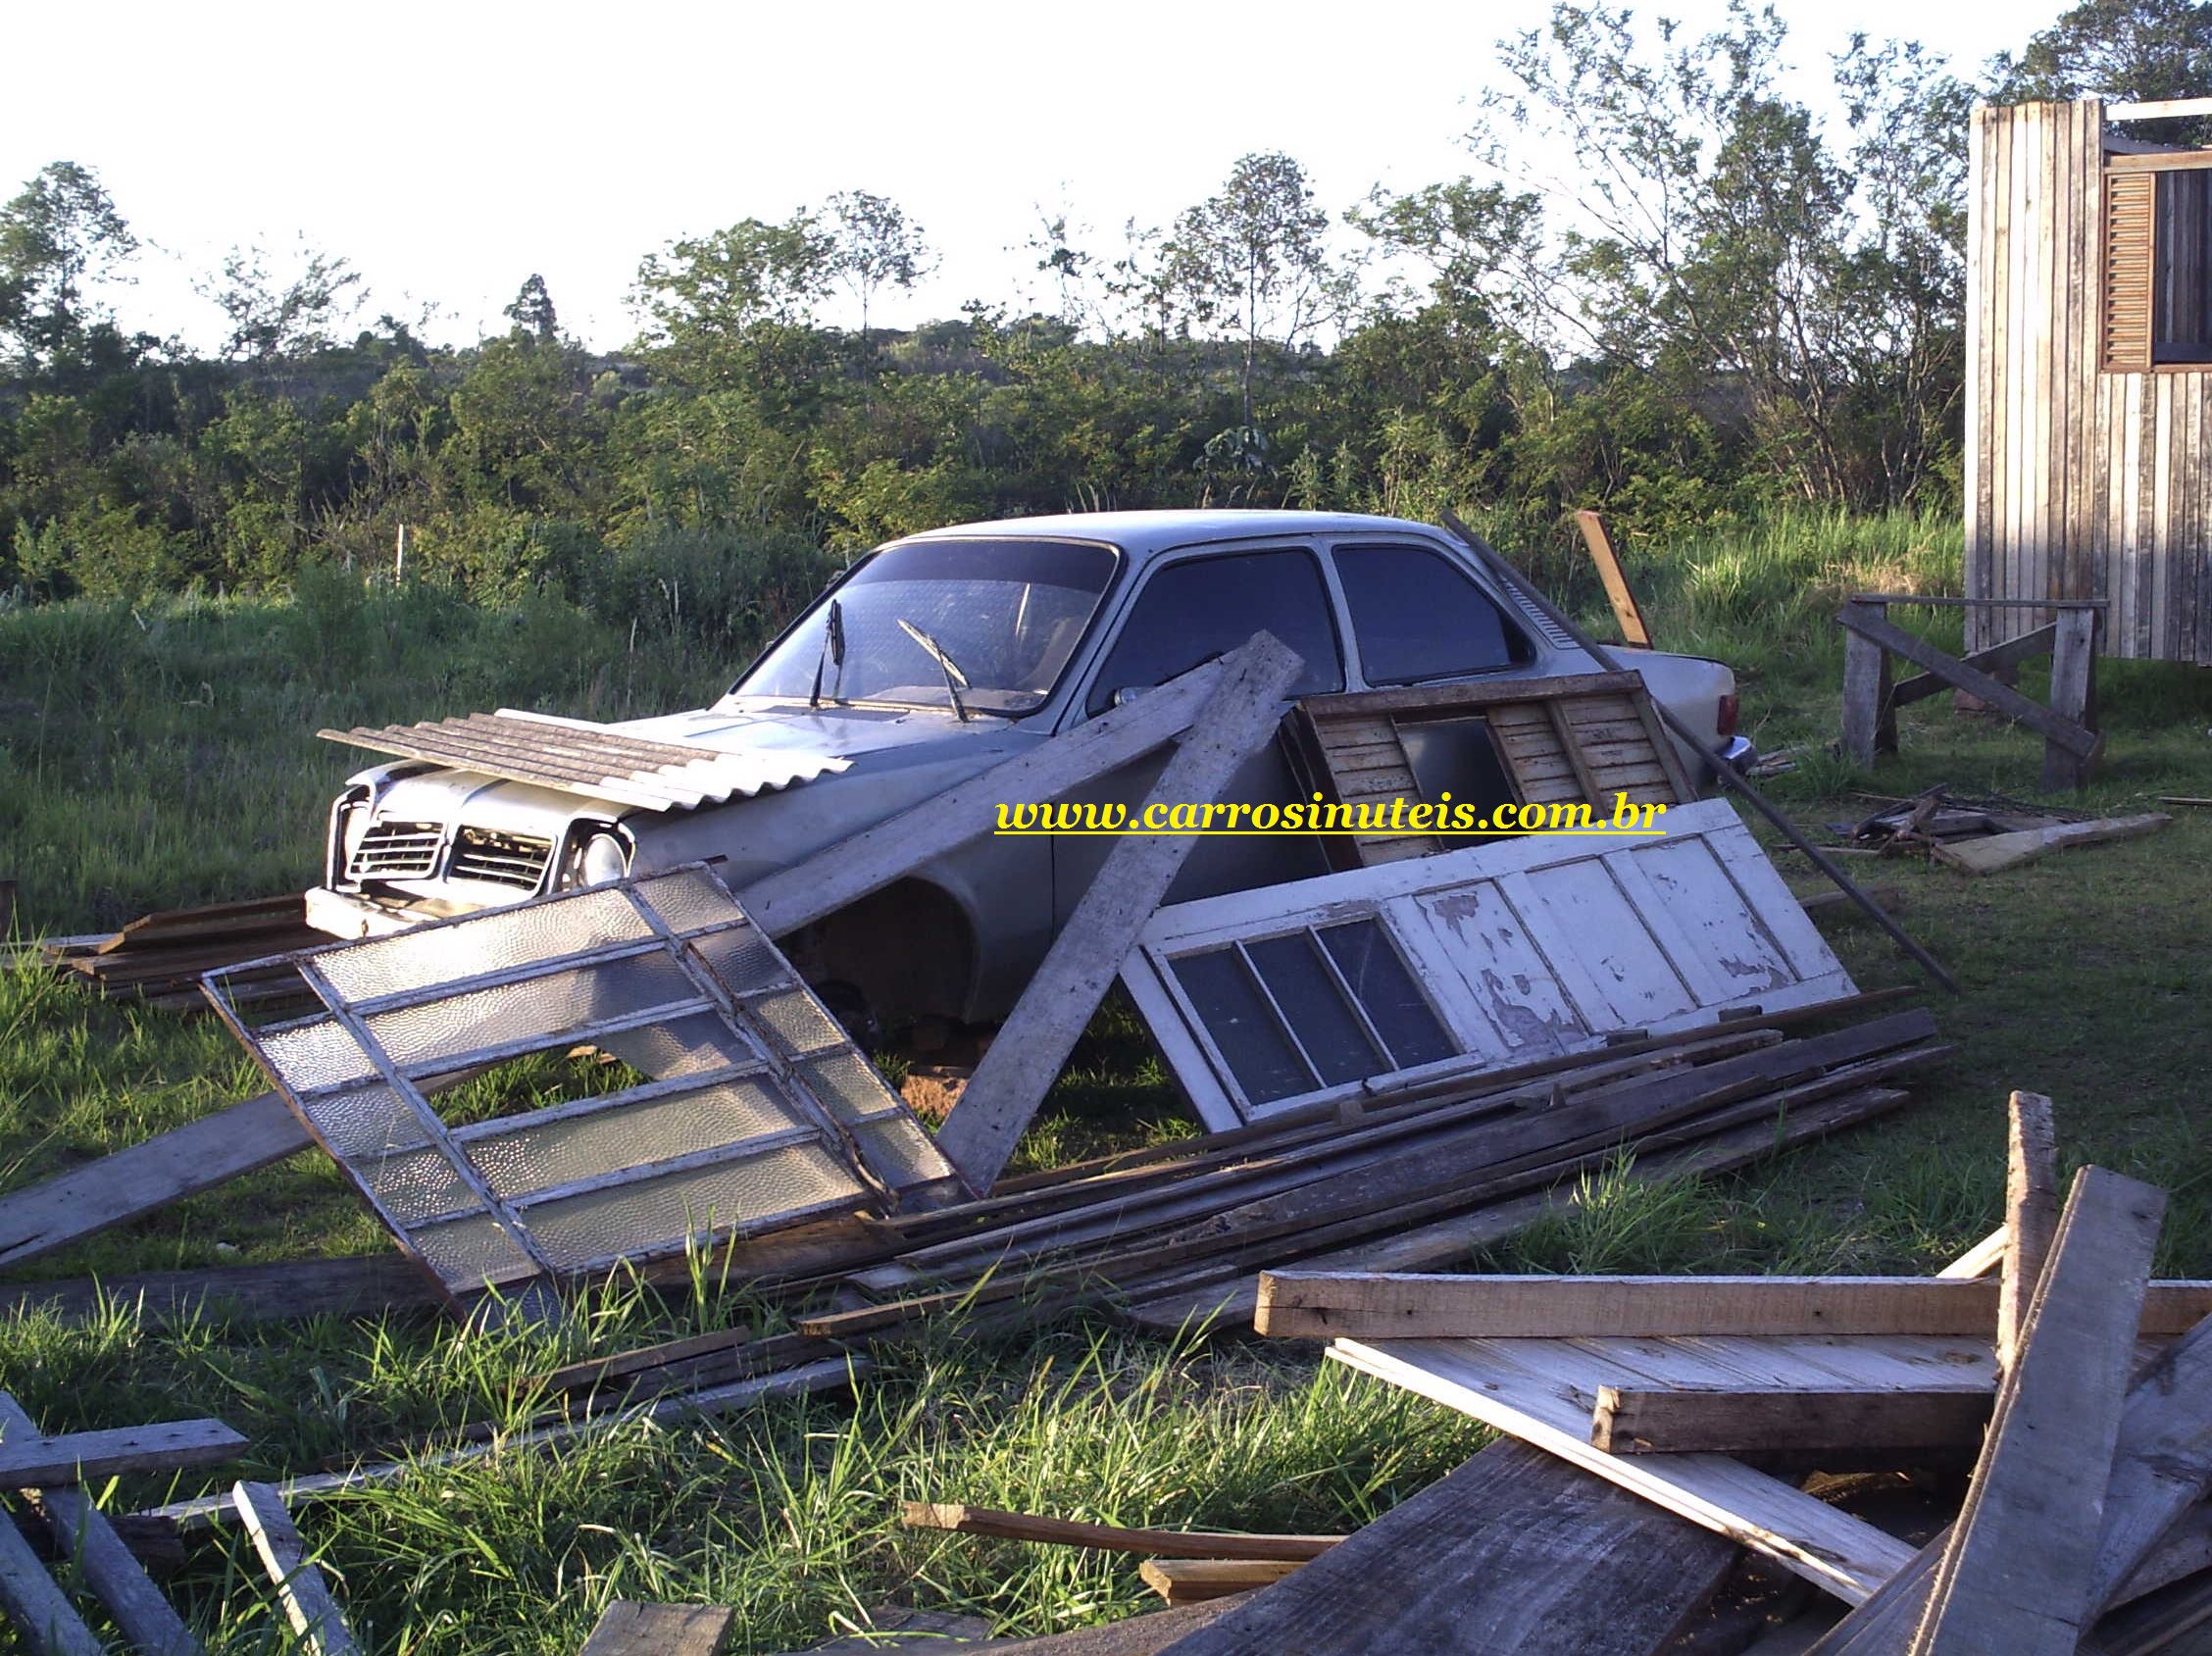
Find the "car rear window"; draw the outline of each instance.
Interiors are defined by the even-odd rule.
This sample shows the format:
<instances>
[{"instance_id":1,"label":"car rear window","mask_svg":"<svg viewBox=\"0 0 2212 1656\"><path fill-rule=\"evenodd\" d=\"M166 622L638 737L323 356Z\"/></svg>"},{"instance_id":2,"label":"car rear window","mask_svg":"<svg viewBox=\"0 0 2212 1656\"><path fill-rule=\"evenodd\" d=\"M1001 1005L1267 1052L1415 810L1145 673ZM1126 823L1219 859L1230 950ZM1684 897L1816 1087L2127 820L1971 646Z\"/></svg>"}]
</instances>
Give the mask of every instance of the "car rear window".
<instances>
[{"instance_id":1,"label":"car rear window","mask_svg":"<svg viewBox=\"0 0 2212 1656\"><path fill-rule=\"evenodd\" d=\"M1474 675L1529 662L1535 653L1524 633L1472 578L1440 553L1421 546L1338 546L1333 555L1350 613L1365 680L1372 685L1396 685Z\"/></svg>"}]
</instances>

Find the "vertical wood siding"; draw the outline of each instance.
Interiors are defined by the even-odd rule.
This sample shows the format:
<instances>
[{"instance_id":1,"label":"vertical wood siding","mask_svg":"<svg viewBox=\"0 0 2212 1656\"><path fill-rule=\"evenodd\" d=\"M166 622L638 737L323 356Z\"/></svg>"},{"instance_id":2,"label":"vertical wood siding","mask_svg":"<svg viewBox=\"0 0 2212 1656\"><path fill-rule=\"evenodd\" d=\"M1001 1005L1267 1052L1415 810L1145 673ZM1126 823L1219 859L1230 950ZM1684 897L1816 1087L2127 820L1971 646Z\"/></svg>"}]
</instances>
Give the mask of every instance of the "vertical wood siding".
<instances>
[{"instance_id":1,"label":"vertical wood siding","mask_svg":"<svg viewBox=\"0 0 2212 1656\"><path fill-rule=\"evenodd\" d=\"M2153 341L2201 340L2212 334L2212 292L2202 280L2212 176L2200 173L2105 175L2100 102L1977 108L1970 134L1965 494L1967 595L2002 599L2102 598L2109 602L2102 637L2108 655L2212 664L2212 521L2205 462L2212 368L2150 368ZM1978 649L2047 623L2050 611L1970 611L1969 645ZM2159 304L2147 278L2153 259L2166 270L2173 297Z\"/></svg>"}]
</instances>

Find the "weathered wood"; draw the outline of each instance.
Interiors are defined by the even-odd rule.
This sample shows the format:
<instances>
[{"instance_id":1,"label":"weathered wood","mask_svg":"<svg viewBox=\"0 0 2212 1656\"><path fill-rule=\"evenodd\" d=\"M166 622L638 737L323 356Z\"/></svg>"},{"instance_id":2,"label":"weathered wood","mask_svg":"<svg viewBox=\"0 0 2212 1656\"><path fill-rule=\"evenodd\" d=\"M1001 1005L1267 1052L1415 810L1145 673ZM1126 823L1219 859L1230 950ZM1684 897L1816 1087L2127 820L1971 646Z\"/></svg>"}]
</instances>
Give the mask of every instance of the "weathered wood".
<instances>
[{"instance_id":1,"label":"weathered wood","mask_svg":"<svg viewBox=\"0 0 2212 1656\"><path fill-rule=\"evenodd\" d=\"M2090 1167L2079 1175L2060 1221L2015 1366L2008 1372L1964 1508L1936 1570L1927 1611L1911 1646L1912 1656L1977 1656L1994 1649L2012 1656L2072 1656L2098 1607L2094 1570L2105 1495L2114 1465L2137 1325L2166 1199L2155 1187Z\"/></svg>"},{"instance_id":2,"label":"weathered wood","mask_svg":"<svg viewBox=\"0 0 2212 1656\"><path fill-rule=\"evenodd\" d=\"M266 1092L145 1141L0 1198L0 1269L18 1266L308 1149L314 1141L276 1092Z\"/></svg>"},{"instance_id":3,"label":"weathered wood","mask_svg":"<svg viewBox=\"0 0 2212 1656\"><path fill-rule=\"evenodd\" d=\"M2083 1650L2094 1648L2095 1656L2152 1656L2155 1652L2172 1649L2186 1635L2212 1624L2212 1570L2173 1583L2145 1599L2135 1602L2100 1621ZM2204 1645L2200 1638L2192 1647L2200 1653Z\"/></svg>"},{"instance_id":4,"label":"weathered wood","mask_svg":"<svg viewBox=\"0 0 2212 1656\"><path fill-rule=\"evenodd\" d=\"M1936 860L1959 872L1979 876L2001 872L2065 849L2145 836L2167 828L2173 819L2163 814L2151 813L2135 816L2074 823L1939 844L1932 848Z\"/></svg>"},{"instance_id":5,"label":"weathered wood","mask_svg":"<svg viewBox=\"0 0 2212 1656\"><path fill-rule=\"evenodd\" d=\"M0 1605L32 1656L105 1656L105 1644L92 1633L14 1523L0 1515Z\"/></svg>"},{"instance_id":6,"label":"weathered wood","mask_svg":"<svg viewBox=\"0 0 2212 1656\"><path fill-rule=\"evenodd\" d=\"M1725 788L1739 794L1936 981L1954 994L1963 992L1954 977L1878 905L1874 903L1826 851L1813 843L1786 813L1780 811L1675 711L1654 699L1652 708L1665 727L1690 751L1699 757ZM1447 508L1440 515L1445 525L1509 590L1517 592L1606 671L1623 671L1622 663L1560 610L1540 589Z\"/></svg>"},{"instance_id":7,"label":"weathered wood","mask_svg":"<svg viewBox=\"0 0 2212 1656\"><path fill-rule=\"evenodd\" d=\"M1839 612L1836 620L1850 632L1911 662L1977 697L2012 721L2024 725L2073 755L2092 763L2102 752L2103 736L2039 705L1986 674L1982 673L1880 617L1864 602L1852 602Z\"/></svg>"},{"instance_id":8,"label":"weathered wood","mask_svg":"<svg viewBox=\"0 0 2212 1656\"><path fill-rule=\"evenodd\" d=\"M1835 1596L1856 1604L1911 1560L1909 1547L1794 1486L1726 1455L1617 1456L1598 1449L1587 1440L1597 1385L1642 1372L1614 1355L1578 1351L1562 1354L1535 1349L1538 1342L1465 1340L1403 1340L1381 1343L1338 1340L1329 1350L1332 1360L1457 1410L1601 1478L1680 1517L1762 1553Z\"/></svg>"},{"instance_id":9,"label":"weathered wood","mask_svg":"<svg viewBox=\"0 0 2212 1656\"><path fill-rule=\"evenodd\" d=\"M726 1606L650 1603L616 1600L604 1612L578 1656L719 1656L729 1647L735 1629L735 1610Z\"/></svg>"},{"instance_id":10,"label":"weathered wood","mask_svg":"<svg viewBox=\"0 0 2212 1656\"><path fill-rule=\"evenodd\" d=\"M1736 1549L1520 1444L1499 1442L1368 1526L1343 1546L1309 1564L1169 1650L1176 1656L1282 1656L1295 1651L1371 1651L1415 1656L1652 1656L1702 1604L1734 1565Z\"/></svg>"},{"instance_id":11,"label":"weathered wood","mask_svg":"<svg viewBox=\"0 0 2212 1656\"><path fill-rule=\"evenodd\" d=\"M359 1648L277 1490L265 1482L239 1481L231 1491L236 1512L276 1590L288 1621L309 1656L353 1656Z\"/></svg>"},{"instance_id":12,"label":"weathered wood","mask_svg":"<svg viewBox=\"0 0 2212 1656\"><path fill-rule=\"evenodd\" d=\"M51 1533L58 1554L75 1561L116 1624L144 1656L197 1656L202 1647L162 1592L149 1581L136 1556L91 1498L74 1485L27 1491ZM11 1395L0 1391L0 1431L11 1437L37 1435L36 1424Z\"/></svg>"},{"instance_id":13,"label":"weathered wood","mask_svg":"<svg viewBox=\"0 0 2212 1656\"><path fill-rule=\"evenodd\" d=\"M1268 1586L1302 1567L1302 1561L1221 1558L1197 1559L1147 1559L1138 1572L1141 1580L1171 1607L1227 1597Z\"/></svg>"},{"instance_id":14,"label":"weathered wood","mask_svg":"<svg viewBox=\"0 0 2212 1656\"><path fill-rule=\"evenodd\" d=\"M1959 658L1965 665L2011 682L2004 676L2024 661L2050 654L2057 629L2054 622ZM1895 683L1888 693L1887 704L1892 710L1934 697L1953 687L1937 674L1924 673ZM1847 634L1846 649L1847 658L1850 646Z\"/></svg>"},{"instance_id":15,"label":"weathered wood","mask_svg":"<svg viewBox=\"0 0 2212 1656\"><path fill-rule=\"evenodd\" d=\"M1117 841L937 1134L937 1146L976 1195L986 1194L1196 840L1183 834L1127 836ZM1282 702L1302 665L1295 653L1263 631L1236 653L1160 777L1147 802L1216 801L1241 764L1270 737L1280 722Z\"/></svg>"},{"instance_id":16,"label":"weathered wood","mask_svg":"<svg viewBox=\"0 0 2212 1656\"><path fill-rule=\"evenodd\" d=\"M0 1287L0 1315L42 1311L70 1322L97 1316L102 1306L126 1306L150 1329L201 1318L237 1324L301 1320L321 1316L368 1316L441 1308L447 1303L435 1280L404 1255L389 1254L16 1283Z\"/></svg>"},{"instance_id":17,"label":"weathered wood","mask_svg":"<svg viewBox=\"0 0 2212 1656\"><path fill-rule=\"evenodd\" d=\"M19 1487L82 1482L118 1474L213 1464L233 1459L248 1440L219 1420L203 1419L56 1435L16 1434L12 1430L0 1442L0 1486Z\"/></svg>"},{"instance_id":18,"label":"weathered wood","mask_svg":"<svg viewBox=\"0 0 2212 1656\"><path fill-rule=\"evenodd\" d=\"M1936 1273L1937 1277L1946 1279L1959 1278L1971 1279L1986 1277L1999 1273L2010 1247L2011 1231L2009 1227L2000 1227L1959 1256Z\"/></svg>"},{"instance_id":19,"label":"weathered wood","mask_svg":"<svg viewBox=\"0 0 2212 1656\"><path fill-rule=\"evenodd\" d=\"M1145 1554L1156 1557L1215 1560L1223 1559L1305 1561L1317 1557L1346 1538L1340 1535L1301 1535L1134 1529L1060 1519L961 1504L906 1502L901 1521L909 1528L940 1530L1025 1541Z\"/></svg>"},{"instance_id":20,"label":"weathered wood","mask_svg":"<svg viewBox=\"0 0 2212 1656\"><path fill-rule=\"evenodd\" d=\"M2047 1096L2015 1090L2008 1099L2008 1134L2006 1246L2001 1270L1996 1347L1999 1368L2009 1371L2016 1360L2027 1318L2056 1231L2060 1208L2052 1101Z\"/></svg>"},{"instance_id":21,"label":"weathered wood","mask_svg":"<svg viewBox=\"0 0 2212 1656\"><path fill-rule=\"evenodd\" d=\"M1051 799L1160 748L1185 732L1224 676L1225 664L1211 662L977 776L919 805L848 836L785 869L755 880L736 895L744 908L772 936L787 935L894 882L924 865L992 831L999 802Z\"/></svg>"},{"instance_id":22,"label":"weathered wood","mask_svg":"<svg viewBox=\"0 0 2212 1656\"><path fill-rule=\"evenodd\" d=\"M1706 1452L1752 1455L1874 1451L1971 1451L1978 1446L1990 1416L1992 1399L1987 1392L1883 1390L1817 1391L1800 1387L1730 1390L1635 1389L1607 1385L1600 1387L1589 1433L1593 1446L1617 1454Z\"/></svg>"},{"instance_id":23,"label":"weathered wood","mask_svg":"<svg viewBox=\"0 0 2212 1656\"><path fill-rule=\"evenodd\" d=\"M2094 611L2072 610L2061 613L2056 621L2049 693L2051 712L2081 727L2094 730L2098 723L2095 677L2096 635L2099 618ZM2093 760L2076 755L2057 743L2047 741L2040 784L2044 791L2086 787L2092 778Z\"/></svg>"},{"instance_id":24,"label":"weathered wood","mask_svg":"<svg viewBox=\"0 0 2212 1656\"><path fill-rule=\"evenodd\" d=\"M993 1656L1159 1656L1178 1641L1221 1619L1248 1600L1248 1594L1132 1616L1104 1626L1032 1638L993 1639L976 1649Z\"/></svg>"},{"instance_id":25,"label":"weathered wood","mask_svg":"<svg viewBox=\"0 0 2212 1656\"><path fill-rule=\"evenodd\" d=\"M994 1624L980 1617L882 1606L867 1613L868 1630L810 1645L788 1656L884 1656L895 1651L910 1656L938 1656L999 1648L1004 1642L991 1639Z\"/></svg>"},{"instance_id":26,"label":"weathered wood","mask_svg":"<svg viewBox=\"0 0 2212 1656\"><path fill-rule=\"evenodd\" d=\"M1732 1336L1740 1335L1992 1335L2002 1284L1986 1279L1848 1277L1692 1277L1439 1276L1279 1270L1262 1276L1257 1331L1275 1337L1383 1339ZM2212 1281L2162 1281L2151 1285L2143 1303L2140 1331L2145 1337L2172 1336L2212 1313Z\"/></svg>"},{"instance_id":27,"label":"weathered wood","mask_svg":"<svg viewBox=\"0 0 2212 1656\"><path fill-rule=\"evenodd\" d=\"M1601 513L1590 510L1577 510L1575 520L1597 571L1616 618L1624 644L1637 648L1654 648L1653 639L1612 541L1610 530Z\"/></svg>"},{"instance_id":28,"label":"weathered wood","mask_svg":"<svg viewBox=\"0 0 2212 1656\"><path fill-rule=\"evenodd\" d=\"M1842 744L1844 756L1863 768L1872 769L1879 753L1896 751L1897 743L1889 652L1855 628L1846 631L1842 701ZM1855 601L1847 608L1879 621L1886 615L1883 605Z\"/></svg>"}]
</instances>

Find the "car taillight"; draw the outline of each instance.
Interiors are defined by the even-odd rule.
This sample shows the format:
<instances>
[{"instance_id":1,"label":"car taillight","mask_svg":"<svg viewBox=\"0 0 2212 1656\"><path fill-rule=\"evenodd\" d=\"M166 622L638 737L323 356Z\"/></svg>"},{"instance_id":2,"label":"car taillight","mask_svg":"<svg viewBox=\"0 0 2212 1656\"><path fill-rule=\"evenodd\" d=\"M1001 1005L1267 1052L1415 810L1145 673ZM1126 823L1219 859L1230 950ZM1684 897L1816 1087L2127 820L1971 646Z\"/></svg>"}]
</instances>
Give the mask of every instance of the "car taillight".
<instances>
[{"instance_id":1,"label":"car taillight","mask_svg":"<svg viewBox=\"0 0 2212 1656\"><path fill-rule=\"evenodd\" d=\"M1729 692L1718 699L1716 722L1717 734L1723 738L1733 737L1737 730L1739 712L1737 695Z\"/></svg>"}]
</instances>

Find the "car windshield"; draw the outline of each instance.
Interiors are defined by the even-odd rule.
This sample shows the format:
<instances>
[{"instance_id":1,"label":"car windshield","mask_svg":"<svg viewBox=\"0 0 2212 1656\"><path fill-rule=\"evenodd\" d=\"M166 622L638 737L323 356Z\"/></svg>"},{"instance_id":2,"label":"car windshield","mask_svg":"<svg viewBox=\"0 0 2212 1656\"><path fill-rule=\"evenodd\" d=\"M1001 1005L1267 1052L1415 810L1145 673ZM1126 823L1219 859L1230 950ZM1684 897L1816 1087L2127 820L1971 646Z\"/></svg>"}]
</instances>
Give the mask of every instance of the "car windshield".
<instances>
[{"instance_id":1,"label":"car windshield","mask_svg":"<svg viewBox=\"0 0 2212 1656\"><path fill-rule=\"evenodd\" d=\"M1117 554L1106 547L1037 540L933 540L897 544L877 553L809 613L735 687L733 694L937 707L953 705L947 677L957 677L959 702L970 710L1011 717L1031 712L1047 698L1078 644L1115 569Z\"/></svg>"}]
</instances>

